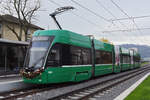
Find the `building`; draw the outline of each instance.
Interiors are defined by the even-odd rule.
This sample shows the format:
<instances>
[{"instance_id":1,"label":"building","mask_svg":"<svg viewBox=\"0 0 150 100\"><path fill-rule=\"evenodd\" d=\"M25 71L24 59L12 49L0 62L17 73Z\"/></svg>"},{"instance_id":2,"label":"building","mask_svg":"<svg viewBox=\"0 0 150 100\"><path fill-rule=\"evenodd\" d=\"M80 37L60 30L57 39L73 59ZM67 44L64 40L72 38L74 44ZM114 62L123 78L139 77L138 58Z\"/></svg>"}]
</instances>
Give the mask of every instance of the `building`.
<instances>
[{"instance_id":1,"label":"building","mask_svg":"<svg viewBox=\"0 0 150 100\"><path fill-rule=\"evenodd\" d=\"M29 44L28 42L19 41L9 40L4 39L0 39L0 75L8 74L17 73L18 73L21 68L22 68L24 63L24 59L26 55L27 48Z\"/></svg>"},{"instance_id":2,"label":"building","mask_svg":"<svg viewBox=\"0 0 150 100\"><path fill-rule=\"evenodd\" d=\"M11 40L18 40L16 36L8 27L10 27L14 29L15 29L15 30L17 33L18 35L20 31L19 20L15 17L7 14L5 15L0 15L0 38ZM27 35L28 39L30 39L33 32L40 29L40 30L44 30L38 26L31 24L31 26L28 31L28 37ZM25 41L25 35L24 31L22 31L22 35L21 40L24 41Z\"/></svg>"},{"instance_id":3,"label":"building","mask_svg":"<svg viewBox=\"0 0 150 100\"><path fill-rule=\"evenodd\" d=\"M27 48L29 44L28 42L25 42L25 35L24 31L22 31L22 35L21 40L23 41L18 41L18 39L14 33L9 29L9 27L13 28L18 35L20 31L19 21L16 17L9 15L0 15L0 60L0 75L7 74L18 73L19 71L23 66L24 61L27 49ZM37 30L43 30L43 29L35 25L31 24L30 26L31 26L28 31L28 39L30 39L32 35L33 32Z\"/></svg>"}]
</instances>

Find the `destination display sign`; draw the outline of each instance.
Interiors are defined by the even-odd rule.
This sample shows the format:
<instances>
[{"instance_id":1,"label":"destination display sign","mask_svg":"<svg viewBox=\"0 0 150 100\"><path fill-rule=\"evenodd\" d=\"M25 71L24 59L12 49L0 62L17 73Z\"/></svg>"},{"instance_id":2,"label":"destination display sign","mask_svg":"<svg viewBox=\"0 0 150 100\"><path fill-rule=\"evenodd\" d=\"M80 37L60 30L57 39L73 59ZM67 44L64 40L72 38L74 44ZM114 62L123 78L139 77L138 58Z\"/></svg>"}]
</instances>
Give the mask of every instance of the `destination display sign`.
<instances>
[{"instance_id":1,"label":"destination display sign","mask_svg":"<svg viewBox=\"0 0 150 100\"><path fill-rule=\"evenodd\" d=\"M32 41L48 41L49 39L49 37L45 36L40 36L36 37L34 37L33 36Z\"/></svg>"}]
</instances>

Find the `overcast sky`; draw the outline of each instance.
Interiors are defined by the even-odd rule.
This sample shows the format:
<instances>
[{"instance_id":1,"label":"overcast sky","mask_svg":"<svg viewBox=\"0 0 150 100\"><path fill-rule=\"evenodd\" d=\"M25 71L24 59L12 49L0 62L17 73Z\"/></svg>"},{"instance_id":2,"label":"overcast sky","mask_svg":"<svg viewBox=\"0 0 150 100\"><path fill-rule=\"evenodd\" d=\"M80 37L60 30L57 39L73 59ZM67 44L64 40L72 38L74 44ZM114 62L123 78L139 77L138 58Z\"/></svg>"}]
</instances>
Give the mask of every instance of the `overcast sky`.
<instances>
[{"instance_id":1,"label":"overcast sky","mask_svg":"<svg viewBox=\"0 0 150 100\"><path fill-rule=\"evenodd\" d=\"M77 9L62 14L57 16L57 18L60 23L65 30L71 30L71 31L85 35L94 35L96 39L104 38L108 38L107 39L115 44L126 44L124 43L141 44L150 45L150 29L140 30L138 29L149 28L150 28L150 17L138 18L134 19L134 21L131 19L115 21L111 21L112 19L116 19L132 17L146 16L150 16L150 8L149 3L150 5L150 0L113 0L113 2L110 0L73 0L94 12L96 15L82 8L70 0L41 0L42 10L38 15L38 20L36 23L37 25L42 27L46 29L57 29L56 25L55 24L51 18L49 17L49 13L51 13L57 8L61 6L72 6L76 8ZM130 31L119 31L111 32L109 31L113 31L114 30L132 30ZM57 5L52 2L53 1L59 4L60 6ZM122 9L120 9L114 4L116 4Z\"/></svg>"}]
</instances>

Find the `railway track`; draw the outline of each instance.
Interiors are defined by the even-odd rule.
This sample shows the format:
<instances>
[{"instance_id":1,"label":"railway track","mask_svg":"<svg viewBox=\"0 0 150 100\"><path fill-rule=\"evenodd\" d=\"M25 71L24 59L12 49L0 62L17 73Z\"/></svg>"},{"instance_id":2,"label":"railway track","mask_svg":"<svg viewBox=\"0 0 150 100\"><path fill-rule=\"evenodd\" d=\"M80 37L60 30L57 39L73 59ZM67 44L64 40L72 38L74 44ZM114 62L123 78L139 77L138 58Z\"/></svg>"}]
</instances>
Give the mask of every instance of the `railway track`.
<instances>
[{"instance_id":1,"label":"railway track","mask_svg":"<svg viewBox=\"0 0 150 100\"><path fill-rule=\"evenodd\" d=\"M101 97L101 94L102 96L104 92L108 92L112 90L111 89L119 84L120 84L130 79L131 79L136 76L146 71L150 70L150 68L146 68L144 69L139 71L135 71L135 72L126 76L126 75L115 78L117 79L112 79L104 82L102 83L97 84L94 86L86 87L86 88L71 92L72 93L65 94L61 96L53 98L50 99L57 100L97 100L94 98L93 97L99 98L97 97Z\"/></svg>"},{"instance_id":2,"label":"railway track","mask_svg":"<svg viewBox=\"0 0 150 100\"><path fill-rule=\"evenodd\" d=\"M17 90L13 90L9 92L1 93L0 94L0 100L15 100L16 98L23 97L36 93L45 91L58 88L66 86L68 84L62 84L60 85L56 84L52 84L50 85L36 85L32 87L24 89Z\"/></svg>"},{"instance_id":3,"label":"railway track","mask_svg":"<svg viewBox=\"0 0 150 100\"><path fill-rule=\"evenodd\" d=\"M121 83L127 80L132 78L133 77L142 73L142 72L150 70L150 67L145 67L143 68L137 69L127 72L123 72L126 74L117 75L117 76L107 80L105 80L101 82L97 83L84 87L82 87L78 89L70 90L70 91L59 94L59 92L57 95L51 96L48 95L48 92L52 92L56 90L63 89L67 89L69 87L80 84L85 83L85 82L74 84L72 84L72 83L68 85L69 84L57 85L59 84L48 86L43 86L36 88L35 87L27 90L22 90L16 91L0 94L0 99L5 100L13 100L18 98L18 100L23 100L24 98L28 99L26 98L37 100L42 98L43 99L55 99L60 100L67 99L65 100L75 99L80 100L84 99L88 99L92 97L96 94L102 93L104 91L110 91L110 89L116 85ZM43 93L47 93L47 95L46 95ZM96 79L91 79L94 80ZM109 77L108 75L107 77ZM90 79L89 81L91 81ZM42 95L44 94L44 96Z\"/></svg>"},{"instance_id":4,"label":"railway track","mask_svg":"<svg viewBox=\"0 0 150 100\"><path fill-rule=\"evenodd\" d=\"M9 92L3 93L0 94L0 100L13 100L19 97L28 96L26 95L32 94L38 92L42 92L40 91L45 90L45 88L41 89L41 87L31 87L33 88L29 88L18 90L14 90Z\"/></svg>"}]
</instances>

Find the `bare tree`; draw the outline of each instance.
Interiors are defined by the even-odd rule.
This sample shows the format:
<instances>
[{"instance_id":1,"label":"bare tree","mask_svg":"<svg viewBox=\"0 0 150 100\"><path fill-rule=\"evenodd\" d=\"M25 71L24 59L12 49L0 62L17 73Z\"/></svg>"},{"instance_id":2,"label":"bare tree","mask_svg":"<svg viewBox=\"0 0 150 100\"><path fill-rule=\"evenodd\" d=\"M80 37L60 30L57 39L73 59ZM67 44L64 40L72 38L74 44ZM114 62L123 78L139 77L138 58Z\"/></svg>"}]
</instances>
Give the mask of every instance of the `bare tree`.
<instances>
[{"instance_id":1,"label":"bare tree","mask_svg":"<svg viewBox=\"0 0 150 100\"><path fill-rule=\"evenodd\" d=\"M7 25L7 26L16 36L19 41L23 40L22 39L23 31L25 34L25 41L27 41L28 31L31 26L31 22L36 18L37 11L39 11L40 7L40 0L0 0L3 2L1 3L3 10L2 10L3 12L1 13L5 13L16 16L18 18L19 24L19 30L20 28L19 32L20 30L19 34L16 32L15 27Z\"/></svg>"}]
</instances>

